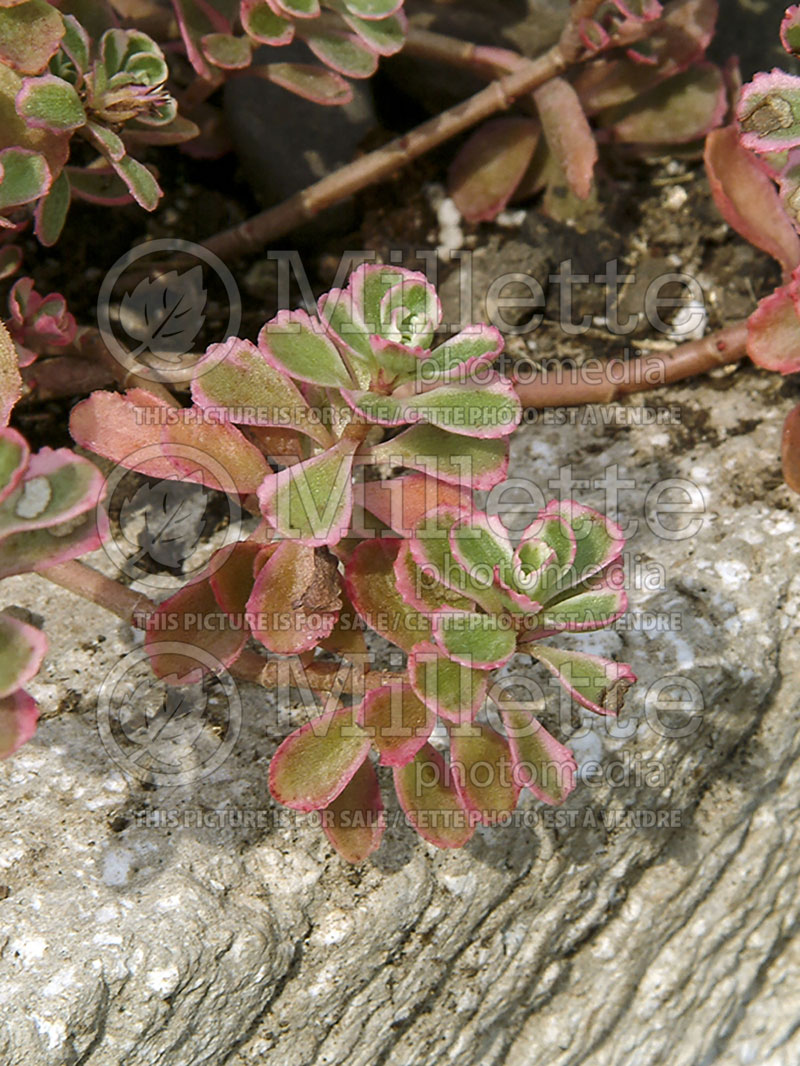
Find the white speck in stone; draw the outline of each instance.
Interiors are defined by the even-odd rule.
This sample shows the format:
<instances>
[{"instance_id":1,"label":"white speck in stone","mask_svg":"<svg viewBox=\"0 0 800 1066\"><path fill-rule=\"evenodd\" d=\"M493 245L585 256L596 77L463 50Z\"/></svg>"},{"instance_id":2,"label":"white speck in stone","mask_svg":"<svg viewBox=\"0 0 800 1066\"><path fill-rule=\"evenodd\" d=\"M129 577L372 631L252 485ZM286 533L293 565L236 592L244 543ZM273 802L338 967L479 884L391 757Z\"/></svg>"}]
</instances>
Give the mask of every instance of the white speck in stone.
<instances>
[{"instance_id":1,"label":"white speck in stone","mask_svg":"<svg viewBox=\"0 0 800 1066\"><path fill-rule=\"evenodd\" d=\"M147 985L151 990L160 995L166 995L172 991L177 985L179 978L179 974L178 969L174 966L170 966L165 968L152 970L147 973L146 978Z\"/></svg>"},{"instance_id":2,"label":"white speck in stone","mask_svg":"<svg viewBox=\"0 0 800 1066\"><path fill-rule=\"evenodd\" d=\"M442 882L447 889L453 894L459 896L464 896L471 895L475 889L475 878L474 874L470 873L462 875L443 873L441 877Z\"/></svg>"},{"instance_id":3,"label":"white speck in stone","mask_svg":"<svg viewBox=\"0 0 800 1066\"><path fill-rule=\"evenodd\" d=\"M669 187L664 197L664 202L666 207L671 210L678 210L685 204L688 198L688 194L685 188L681 185L674 185Z\"/></svg>"},{"instance_id":4,"label":"white speck in stone","mask_svg":"<svg viewBox=\"0 0 800 1066\"><path fill-rule=\"evenodd\" d=\"M59 1020L55 1021L43 1018L32 1012L31 1017L38 1031L48 1038L49 1051L63 1045L66 1039L66 1028L63 1022Z\"/></svg>"},{"instance_id":5,"label":"white speck in stone","mask_svg":"<svg viewBox=\"0 0 800 1066\"><path fill-rule=\"evenodd\" d=\"M105 884L111 886L120 886L126 884L129 876L130 870L134 857L132 853L121 849L111 849L104 855L102 878Z\"/></svg>"},{"instance_id":6,"label":"white speck in stone","mask_svg":"<svg viewBox=\"0 0 800 1066\"><path fill-rule=\"evenodd\" d=\"M75 984L75 967L68 967L57 972L42 988L41 994L45 996L53 996L61 994L64 990Z\"/></svg>"},{"instance_id":7,"label":"white speck in stone","mask_svg":"<svg viewBox=\"0 0 800 1066\"><path fill-rule=\"evenodd\" d=\"M41 937L31 937L26 939L19 939L12 940L10 947L11 955L16 954L26 963L42 958L48 946L46 940Z\"/></svg>"},{"instance_id":8,"label":"white speck in stone","mask_svg":"<svg viewBox=\"0 0 800 1066\"><path fill-rule=\"evenodd\" d=\"M745 582L751 579L751 573L747 566L739 560L720 560L714 563L714 569L730 588L734 589L738 588Z\"/></svg>"}]
</instances>

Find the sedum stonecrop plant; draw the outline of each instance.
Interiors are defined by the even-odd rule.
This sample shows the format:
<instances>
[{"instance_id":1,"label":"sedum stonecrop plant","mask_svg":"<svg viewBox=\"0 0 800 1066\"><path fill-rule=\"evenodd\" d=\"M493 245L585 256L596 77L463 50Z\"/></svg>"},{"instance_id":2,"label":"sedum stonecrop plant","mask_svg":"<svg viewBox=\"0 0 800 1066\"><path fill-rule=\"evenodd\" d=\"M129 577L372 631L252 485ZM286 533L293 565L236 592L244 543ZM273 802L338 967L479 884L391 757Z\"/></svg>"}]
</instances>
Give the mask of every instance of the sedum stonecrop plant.
<instances>
[{"instance_id":1,"label":"sedum stonecrop plant","mask_svg":"<svg viewBox=\"0 0 800 1066\"><path fill-rule=\"evenodd\" d=\"M597 513L572 502L551 502L516 544L474 504L473 490L491 489L506 477L509 436L520 420L520 403L510 383L491 368L503 348L501 335L492 327L476 325L436 345L442 308L425 276L392 266L364 265L351 274L347 287L321 297L315 317L302 310L281 312L262 328L257 344L235 338L211 347L197 364L188 408L173 407L143 389L94 394L73 409L70 428L76 442L149 477L192 480L239 497L259 519L250 537L215 553L203 575L167 598L147 619L145 643L155 674L175 685L198 680L206 670L194 649L214 656L221 670L234 664L251 639L272 655L297 657L305 667L336 657L355 668L369 660L363 630L368 627L407 655L407 670L388 682L375 670L350 705L332 696L323 713L283 741L271 762L270 787L276 799L294 809L322 811L322 825L339 853L356 862L378 847L384 827L383 806L373 757L393 771L397 796L411 823L429 841L445 848L464 844L480 821L491 825L513 810L523 787L548 803L560 803L574 786L574 757L517 701L505 698L492 673L520 653L542 663L580 704L600 714L615 714L633 677L629 667L544 643L550 637L608 626L625 610L619 529ZM446 761L433 732L450 746ZM489 782L474 771L490 764Z\"/></svg>"}]
</instances>

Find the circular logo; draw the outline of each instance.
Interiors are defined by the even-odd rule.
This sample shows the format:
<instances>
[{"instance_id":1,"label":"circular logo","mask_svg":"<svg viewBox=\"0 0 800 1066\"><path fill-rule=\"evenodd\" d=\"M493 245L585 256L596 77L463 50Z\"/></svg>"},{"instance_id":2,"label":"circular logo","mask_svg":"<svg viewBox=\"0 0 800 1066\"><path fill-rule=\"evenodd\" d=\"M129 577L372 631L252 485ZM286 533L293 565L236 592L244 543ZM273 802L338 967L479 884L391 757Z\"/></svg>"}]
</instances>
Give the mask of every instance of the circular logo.
<instances>
[{"instance_id":1,"label":"circular logo","mask_svg":"<svg viewBox=\"0 0 800 1066\"><path fill-rule=\"evenodd\" d=\"M123 772L156 787L184 785L209 776L222 765L236 744L242 724L241 700L233 678L218 659L202 649L179 642L165 641L149 646L150 655L178 655L195 663L214 677L196 683L173 686L153 676L149 653L142 647L132 650L118 662L102 683L98 696L97 717L99 736L108 755Z\"/></svg>"},{"instance_id":2,"label":"circular logo","mask_svg":"<svg viewBox=\"0 0 800 1066\"><path fill-rule=\"evenodd\" d=\"M228 323L213 339L219 341L237 335L241 320L241 299L234 277L219 257L202 246L185 240L165 238L146 242L132 249L116 261L106 275L101 286L97 305L98 327L109 352L127 371L145 379L168 383L186 382L196 377L194 369L199 357L194 351L196 341L202 330L209 327L209 311L227 303ZM179 257L180 268L163 263L163 253Z\"/></svg>"},{"instance_id":3,"label":"circular logo","mask_svg":"<svg viewBox=\"0 0 800 1066\"><path fill-rule=\"evenodd\" d=\"M209 561L213 554L215 567L221 565L227 557L227 552L240 538L242 516L235 480L220 462L195 446L171 443L148 445L132 453L108 475L106 497L98 506L98 520L107 510L115 519L103 547L110 560L127 577L151 588L175 590L175 576L187 583L207 575ZM173 476L157 476L172 465L176 468ZM221 542L211 534L224 526Z\"/></svg>"}]
</instances>

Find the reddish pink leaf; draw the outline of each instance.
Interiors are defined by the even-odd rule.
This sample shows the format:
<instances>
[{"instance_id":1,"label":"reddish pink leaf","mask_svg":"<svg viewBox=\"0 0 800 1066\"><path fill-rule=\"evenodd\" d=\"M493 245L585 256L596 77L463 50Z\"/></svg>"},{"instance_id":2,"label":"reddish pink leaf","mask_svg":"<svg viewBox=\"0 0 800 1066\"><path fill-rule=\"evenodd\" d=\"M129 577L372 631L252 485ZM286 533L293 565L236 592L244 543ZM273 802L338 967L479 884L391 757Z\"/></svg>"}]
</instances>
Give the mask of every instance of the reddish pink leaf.
<instances>
[{"instance_id":1,"label":"reddish pink leaf","mask_svg":"<svg viewBox=\"0 0 800 1066\"><path fill-rule=\"evenodd\" d=\"M397 588L394 563L402 542L398 539L386 538L365 541L357 547L346 567L345 584L352 603L365 623L382 636L408 651L430 635L430 622L404 601Z\"/></svg>"},{"instance_id":2,"label":"reddish pink leaf","mask_svg":"<svg viewBox=\"0 0 800 1066\"><path fill-rule=\"evenodd\" d=\"M378 518L389 528L403 536L409 537L413 535L420 520L427 513L443 505L450 505L469 512L472 507L472 493L464 487L450 484L428 477L422 473L415 473L388 480L363 482L358 486L362 499L362 506Z\"/></svg>"},{"instance_id":3,"label":"reddish pink leaf","mask_svg":"<svg viewBox=\"0 0 800 1066\"><path fill-rule=\"evenodd\" d=\"M748 241L775 258L782 266L786 276L800 263L800 238L782 205L776 187L756 157L741 145L737 128L731 125L710 132L706 140L704 158L711 189L716 205L727 222Z\"/></svg>"},{"instance_id":4,"label":"reddish pink leaf","mask_svg":"<svg viewBox=\"0 0 800 1066\"><path fill-rule=\"evenodd\" d=\"M782 466L784 478L788 486L795 492L800 493L800 404L788 414L784 423L782 438Z\"/></svg>"},{"instance_id":5,"label":"reddish pink leaf","mask_svg":"<svg viewBox=\"0 0 800 1066\"><path fill-rule=\"evenodd\" d=\"M597 144L577 94L572 85L563 78L553 78L533 92L545 136L551 151L564 172L571 190L581 199L587 199L591 191L594 169L598 156Z\"/></svg>"},{"instance_id":6,"label":"reddish pink leaf","mask_svg":"<svg viewBox=\"0 0 800 1066\"><path fill-rule=\"evenodd\" d=\"M448 181L451 196L464 217L471 222L494 219L508 203L531 162L540 134L539 124L533 119L518 117L502 117L488 122L469 138L459 151L450 167Z\"/></svg>"},{"instance_id":7,"label":"reddish pink leaf","mask_svg":"<svg viewBox=\"0 0 800 1066\"><path fill-rule=\"evenodd\" d=\"M150 452L145 460L137 460L136 455L148 447L162 452L162 431L168 412L175 409L161 399L141 389L136 388L127 391L125 395L102 391L95 392L72 408L70 416L70 431L76 443L109 459L148 476L159 478L176 478L179 474L171 461Z\"/></svg>"},{"instance_id":8,"label":"reddish pink leaf","mask_svg":"<svg viewBox=\"0 0 800 1066\"><path fill-rule=\"evenodd\" d=\"M401 766L410 761L427 741L434 727L434 716L415 694L411 687L405 684L392 684L375 689L365 697L358 714L358 721L372 740L379 753L381 765Z\"/></svg>"},{"instance_id":9,"label":"reddish pink leaf","mask_svg":"<svg viewBox=\"0 0 800 1066\"><path fill-rule=\"evenodd\" d=\"M554 806L562 803L574 788L577 766L572 752L553 737L533 716L526 708L504 702L501 706L501 716L508 738L513 764L513 777L518 786L527 788L539 799Z\"/></svg>"},{"instance_id":10,"label":"reddish pink leaf","mask_svg":"<svg viewBox=\"0 0 800 1066\"><path fill-rule=\"evenodd\" d=\"M161 433L165 456L187 480L195 481L212 489L230 493L233 489L242 496L256 492L266 476L272 472L261 452L234 425L209 420L201 408L189 408L170 412Z\"/></svg>"},{"instance_id":11,"label":"reddish pink leaf","mask_svg":"<svg viewBox=\"0 0 800 1066\"><path fill-rule=\"evenodd\" d=\"M322 827L332 846L347 862L358 863L367 858L379 845L385 830L385 815L377 775L369 759L365 759L344 789L324 810L322 816Z\"/></svg>"},{"instance_id":12,"label":"reddish pink leaf","mask_svg":"<svg viewBox=\"0 0 800 1066\"><path fill-rule=\"evenodd\" d=\"M474 834L474 822L456 788L450 770L440 753L427 742L411 762L402 767L395 767L393 771L395 787L398 799L410 822L424 839L441 848L454 848L463 846Z\"/></svg>"},{"instance_id":13,"label":"reddish pink leaf","mask_svg":"<svg viewBox=\"0 0 800 1066\"><path fill-rule=\"evenodd\" d=\"M800 370L800 319L795 301L799 282L794 280L789 285L781 287L760 302L748 321L747 353L754 362L765 369L785 374L794 373Z\"/></svg>"},{"instance_id":14,"label":"reddish pink leaf","mask_svg":"<svg viewBox=\"0 0 800 1066\"><path fill-rule=\"evenodd\" d=\"M37 704L25 690L20 689L10 695L0 700L0 758L5 758L11 755L34 735L38 716Z\"/></svg>"},{"instance_id":15,"label":"reddish pink leaf","mask_svg":"<svg viewBox=\"0 0 800 1066\"><path fill-rule=\"evenodd\" d=\"M521 785L514 779L511 751L508 741L488 725L481 723L471 723L453 727L451 731L450 766L460 798L477 820L486 825L492 825L516 808Z\"/></svg>"}]
</instances>

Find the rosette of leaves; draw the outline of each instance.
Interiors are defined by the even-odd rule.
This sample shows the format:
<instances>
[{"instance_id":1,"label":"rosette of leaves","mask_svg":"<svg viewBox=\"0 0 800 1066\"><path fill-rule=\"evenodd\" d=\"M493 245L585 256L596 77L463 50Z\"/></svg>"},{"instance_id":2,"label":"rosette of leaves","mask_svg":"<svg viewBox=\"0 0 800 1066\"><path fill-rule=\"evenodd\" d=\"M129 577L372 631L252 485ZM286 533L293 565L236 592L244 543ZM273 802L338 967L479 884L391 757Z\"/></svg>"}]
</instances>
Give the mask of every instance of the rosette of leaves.
<instances>
[{"instance_id":1,"label":"rosette of leaves","mask_svg":"<svg viewBox=\"0 0 800 1066\"><path fill-rule=\"evenodd\" d=\"M98 506L104 490L104 478L95 465L67 449L44 448L32 455L24 438L12 428L0 429L0 578L46 568L96 549L105 535L106 525ZM0 758L10 755L34 733L37 716L36 703L23 687L37 673L46 649L46 639L38 629L5 611L0 616Z\"/></svg>"},{"instance_id":2,"label":"rosette of leaves","mask_svg":"<svg viewBox=\"0 0 800 1066\"><path fill-rule=\"evenodd\" d=\"M172 0L187 54L198 75L212 81L221 80L224 72L249 67L255 49L262 45L281 47L300 39L324 66L291 62L271 62L253 68L260 76L317 103L331 105L347 103L352 97L352 89L345 78L364 79L375 73L379 58L395 54L403 47L407 22L402 10L404 0L243 0L235 6L215 0Z\"/></svg>"},{"instance_id":3,"label":"rosette of leaves","mask_svg":"<svg viewBox=\"0 0 800 1066\"><path fill-rule=\"evenodd\" d=\"M70 428L76 442L149 477L191 481L240 497L264 522L254 538L216 556L204 578L184 588L162 606L165 611L195 619L222 610L240 622L212 650L226 666L237 658L250 635L277 654L304 654L328 642L360 647L358 634L347 634L348 606L340 587L339 560L347 558L357 541L383 528L382 500L369 479L388 466L414 471L405 510L416 517L440 502L464 502L473 488L488 489L504 479L508 458L508 438L521 417L521 406L511 384L490 368L502 349L502 336L493 327L472 327L433 346L442 311L435 291L423 275L394 267L364 265L352 274L347 287L322 296L316 319L302 311L283 311L263 327L257 344L235 338L210 348L197 364L191 387L193 407L178 409L138 388L124 395L98 392L72 409ZM156 672L181 681L191 666L154 661ZM212 630L197 623L184 638L204 644ZM184 457L187 445L207 461L195 464ZM138 462L143 446L161 455Z\"/></svg>"},{"instance_id":4,"label":"rosette of leaves","mask_svg":"<svg viewBox=\"0 0 800 1066\"><path fill-rule=\"evenodd\" d=\"M134 144L176 144L197 134L196 127L178 116L175 102L166 88L168 68L162 51L150 37L136 30L109 29L94 46L75 16L63 15L46 4L47 48L41 47L35 32L29 43L37 58L28 60L21 41L21 56L0 55L7 65L0 67L0 102L10 121L3 133L0 154L0 212L12 218L3 220L6 226L25 214L17 209L33 208L36 234L44 245L53 245L61 232L72 195L95 202L118 203L132 199L148 210L154 210L162 193L152 172L129 154ZM77 133L100 154L88 167L66 166L71 138ZM28 7L42 0L29 1L0 11L0 18L24 16Z\"/></svg>"},{"instance_id":5,"label":"rosette of leaves","mask_svg":"<svg viewBox=\"0 0 800 1066\"><path fill-rule=\"evenodd\" d=\"M384 827L383 804L374 762L392 769L396 794L410 824L428 841L440 847L463 846L478 824L492 825L513 813L523 788L549 804L562 803L574 786L575 762L572 753L551 735L523 704L498 695L491 674L519 651L531 656L553 674L578 704L594 713L616 715L635 676L627 665L543 642L550 636L590 631L612 624L627 607L619 560L624 542L618 527L593 510L570 501L552 501L515 545L484 515L466 506L442 505L420 517L410 538L375 538L361 543L346 565L346 588L351 601L364 623L408 653L408 679L375 688L356 706L336 707L294 732L280 745L270 764L270 786L275 799L299 811L321 810L321 825L336 848L349 860L361 860L379 844ZM430 741L437 723L448 736L446 756Z\"/></svg>"},{"instance_id":6,"label":"rosette of leaves","mask_svg":"<svg viewBox=\"0 0 800 1066\"><path fill-rule=\"evenodd\" d=\"M584 43L594 57L568 75L550 80L519 105L529 113L491 119L468 138L454 160L449 173L449 191L466 220L475 222L494 219L512 199L522 200L544 190L544 211L556 218L571 218L593 194L599 144L623 145L629 151L652 151L654 147L698 142L724 119L727 106L725 81L721 69L703 59L713 35L717 14L717 0L673 0L663 6L650 0L615 0L601 6L594 19L582 26Z\"/></svg>"}]
</instances>

